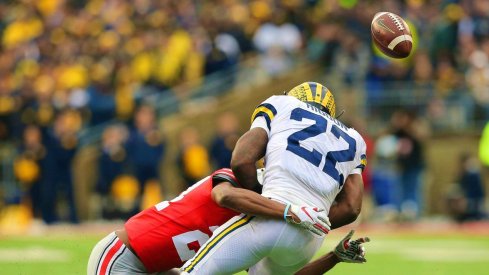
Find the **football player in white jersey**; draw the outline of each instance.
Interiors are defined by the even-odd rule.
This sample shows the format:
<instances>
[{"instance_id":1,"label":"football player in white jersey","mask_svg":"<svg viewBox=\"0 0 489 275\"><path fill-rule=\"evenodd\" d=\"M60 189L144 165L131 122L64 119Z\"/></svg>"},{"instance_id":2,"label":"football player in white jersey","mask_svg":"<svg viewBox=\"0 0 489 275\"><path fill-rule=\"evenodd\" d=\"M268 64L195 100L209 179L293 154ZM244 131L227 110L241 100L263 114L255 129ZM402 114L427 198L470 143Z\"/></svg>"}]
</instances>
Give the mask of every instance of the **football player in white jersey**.
<instances>
[{"instance_id":1,"label":"football player in white jersey","mask_svg":"<svg viewBox=\"0 0 489 275\"><path fill-rule=\"evenodd\" d=\"M363 182L361 173L366 164L366 146L364 140L356 130L347 127L335 118L335 103L333 95L325 86L315 82L306 82L295 87L283 96L271 96L256 108L251 119L252 124L249 131L243 135L237 143L232 158L231 167L240 184L249 188L258 186L255 162L264 156L266 169L262 195L288 205L317 205L337 216L329 219L337 222L331 228L336 228L354 221L360 212L363 192ZM197 254L182 267L183 272L189 274L230 274L249 268L249 274L292 274L306 264L317 251L323 242L323 238L314 236L307 231L289 224L245 215L234 217L214 232L213 236L200 249ZM290 219L287 206L283 218ZM331 212L332 207L342 207ZM335 200L343 202L335 204Z\"/></svg>"}]
</instances>

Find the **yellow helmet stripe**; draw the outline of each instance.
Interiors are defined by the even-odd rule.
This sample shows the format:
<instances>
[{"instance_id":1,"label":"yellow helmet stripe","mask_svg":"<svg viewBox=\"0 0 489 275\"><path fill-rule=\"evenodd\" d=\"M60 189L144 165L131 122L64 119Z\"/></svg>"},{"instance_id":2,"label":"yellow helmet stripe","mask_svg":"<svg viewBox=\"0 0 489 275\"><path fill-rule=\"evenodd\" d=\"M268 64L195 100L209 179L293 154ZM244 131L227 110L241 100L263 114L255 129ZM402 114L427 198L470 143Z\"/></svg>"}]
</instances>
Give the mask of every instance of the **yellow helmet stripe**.
<instances>
[{"instance_id":1,"label":"yellow helmet stripe","mask_svg":"<svg viewBox=\"0 0 489 275\"><path fill-rule=\"evenodd\" d=\"M314 102L321 104L322 97L324 96L322 91L323 87L320 83L316 83L316 90Z\"/></svg>"},{"instance_id":2,"label":"yellow helmet stripe","mask_svg":"<svg viewBox=\"0 0 489 275\"><path fill-rule=\"evenodd\" d=\"M330 89L325 88L326 90L325 95L321 103L322 106L327 106L328 102L329 101L332 94L331 93L329 90Z\"/></svg>"},{"instance_id":3,"label":"yellow helmet stripe","mask_svg":"<svg viewBox=\"0 0 489 275\"><path fill-rule=\"evenodd\" d=\"M313 96L311 88L309 84L310 83L305 83L303 84L305 89L304 88L306 95L306 101L308 101L312 102L313 100Z\"/></svg>"},{"instance_id":4,"label":"yellow helmet stripe","mask_svg":"<svg viewBox=\"0 0 489 275\"><path fill-rule=\"evenodd\" d=\"M331 116L335 117L335 103L333 95L329 89L321 84L316 82L305 82L295 87L286 94L295 97L299 100L305 102L316 103L324 107Z\"/></svg>"}]
</instances>

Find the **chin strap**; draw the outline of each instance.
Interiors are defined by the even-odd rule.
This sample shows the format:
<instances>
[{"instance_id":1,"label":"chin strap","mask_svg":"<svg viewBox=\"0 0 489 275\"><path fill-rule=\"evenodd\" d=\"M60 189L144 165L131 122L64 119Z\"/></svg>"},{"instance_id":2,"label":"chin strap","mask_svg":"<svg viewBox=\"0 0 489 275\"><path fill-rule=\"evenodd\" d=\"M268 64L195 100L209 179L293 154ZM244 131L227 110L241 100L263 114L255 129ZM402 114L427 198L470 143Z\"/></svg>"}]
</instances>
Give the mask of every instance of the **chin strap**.
<instances>
[{"instance_id":1,"label":"chin strap","mask_svg":"<svg viewBox=\"0 0 489 275\"><path fill-rule=\"evenodd\" d=\"M335 118L337 119L342 116L345 112L344 108L343 110L341 110L340 114L338 114Z\"/></svg>"}]
</instances>

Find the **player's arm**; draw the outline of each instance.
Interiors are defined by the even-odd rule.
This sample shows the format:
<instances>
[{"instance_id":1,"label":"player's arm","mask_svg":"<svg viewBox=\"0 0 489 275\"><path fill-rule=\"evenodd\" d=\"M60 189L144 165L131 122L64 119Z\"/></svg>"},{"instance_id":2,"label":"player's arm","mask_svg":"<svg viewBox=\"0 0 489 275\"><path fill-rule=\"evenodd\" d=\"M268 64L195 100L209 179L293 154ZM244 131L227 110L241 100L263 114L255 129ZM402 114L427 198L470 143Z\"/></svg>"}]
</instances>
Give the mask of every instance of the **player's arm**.
<instances>
[{"instance_id":1,"label":"player's arm","mask_svg":"<svg viewBox=\"0 0 489 275\"><path fill-rule=\"evenodd\" d=\"M253 128L241 136L236 145L232 155L231 166L233 172L241 186L247 189L253 190L261 186L258 181L255 163L265 155L268 138L268 134L263 128Z\"/></svg>"},{"instance_id":2,"label":"player's arm","mask_svg":"<svg viewBox=\"0 0 489 275\"><path fill-rule=\"evenodd\" d=\"M367 237L363 237L353 241L350 240L354 233L354 230L351 230L338 244L335 249L336 250L330 252L316 260L311 262L298 271L295 275L310 275L323 274L333 268L336 264L341 262L354 263L366 263L365 254L365 250L362 244L371 240Z\"/></svg>"},{"instance_id":3,"label":"player's arm","mask_svg":"<svg viewBox=\"0 0 489 275\"><path fill-rule=\"evenodd\" d=\"M359 135L357 139L358 150L355 157L355 161L357 165L350 173L346 179L343 187L339 194L337 195L333 204L330 209L329 216L332 224L332 228L337 228L353 222L356 220L361 211L363 195L363 180L361 174L367 165L366 146L365 141Z\"/></svg>"},{"instance_id":4,"label":"player's arm","mask_svg":"<svg viewBox=\"0 0 489 275\"><path fill-rule=\"evenodd\" d=\"M316 208L308 207L301 207L286 205L264 197L252 191L240 188L233 187L231 183L227 182L216 183L212 191L212 197L215 202L222 207L229 208L242 213L276 219L282 219L286 218L286 221L296 224L318 235L328 234L329 230L329 223L326 216L323 211Z\"/></svg>"},{"instance_id":5,"label":"player's arm","mask_svg":"<svg viewBox=\"0 0 489 275\"><path fill-rule=\"evenodd\" d=\"M331 229L334 229L346 225L355 221L360 213L362 205L363 193L363 180L361 174L350 174L345 181L343 188L340 192L335 199L335 203L331 206L329 214L329 219L332 225Z\"/></svg>"},{"instance_id":6,"label":"player's arm","mask_svg":"<svg viewBox=\"0 0 489 275\"><path fill-rule=\"evenodd\" d=\"M228 182L220 182L212 189L212 198L219 206L229 208L241 213L260 216L268 218L283 219L283 215L285 210L286 205L264 197L252 191L240 188L235 188ZM297 216L289 210L289 214L296 220L298 220Z\"/></svg>"},{"instance_id":7,"label":"player's arm","mask_svg":"<svg viewBox=\"0 0 489 275\"><path fill-rule=\"evenodd\" d=\"M273 122L278 113L277 107L280 106L277 96L272 96L256 107L251 117L251 125L250 130L240 137L233 152L231 160L231 168L238 180L244 188L252 190L256 189L261 191L261 185L258 184L255 163L265 156L267 145L271 132Z\"/></svg>"},{"instance_id":8,"label":"player's arm","mask_svg":"<svg viewBox=\"0 0 489 275\"><path fill-rule=\"evenodd\" d=\"M308 264L302 268L302 269L295 273L295 275L308 275L323 274L325 273L334 267L337 263L341 262L341 260L332 252L327 253L327 254L322 256L318 259Z\"/></svg>"}]
</instances>

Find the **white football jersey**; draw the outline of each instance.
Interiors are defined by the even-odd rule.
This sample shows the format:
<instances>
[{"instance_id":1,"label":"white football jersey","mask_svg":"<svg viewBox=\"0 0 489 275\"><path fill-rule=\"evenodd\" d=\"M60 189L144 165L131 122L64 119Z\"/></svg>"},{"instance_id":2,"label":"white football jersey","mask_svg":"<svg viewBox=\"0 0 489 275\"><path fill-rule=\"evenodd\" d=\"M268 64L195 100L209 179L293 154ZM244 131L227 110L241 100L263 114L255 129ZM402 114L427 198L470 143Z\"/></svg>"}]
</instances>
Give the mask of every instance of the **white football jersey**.
<instances>
[{"instance_id":1,"label":"white football jersey","mask_svg":"<svg viewBox=\"0 0 489 275\"><path fill-rule=\"evenodd\" d=\"M259 127L267 131L269 139L265 156L265 171L262 195L282 201L300 205L305 205L321 207L328 211L336 196L340 192L347 177L351 174L360 174L366 164L366 143L356 130L347 127L337 120L321 110L294 97L284 95L270 97L256 108L252 116L252 128Z\"/></svg>"}]
</instances>

